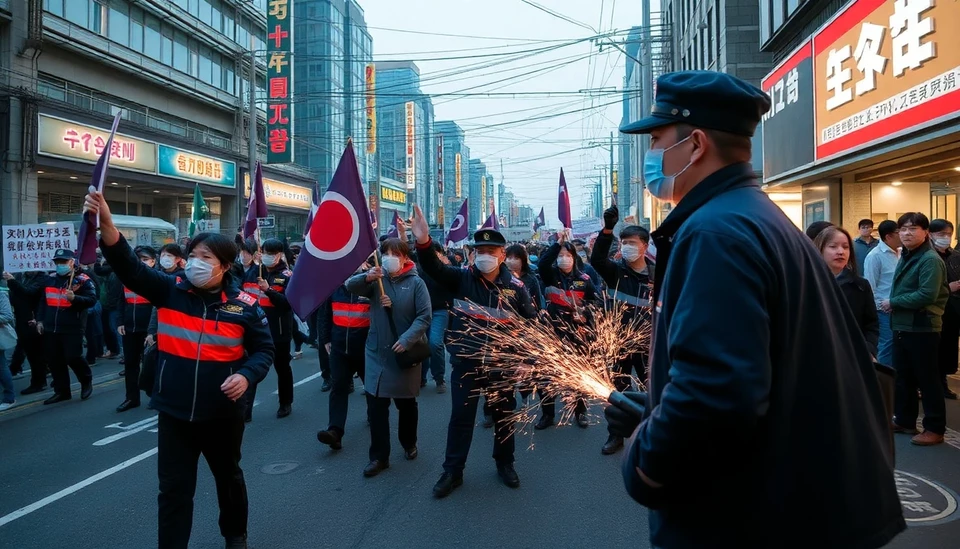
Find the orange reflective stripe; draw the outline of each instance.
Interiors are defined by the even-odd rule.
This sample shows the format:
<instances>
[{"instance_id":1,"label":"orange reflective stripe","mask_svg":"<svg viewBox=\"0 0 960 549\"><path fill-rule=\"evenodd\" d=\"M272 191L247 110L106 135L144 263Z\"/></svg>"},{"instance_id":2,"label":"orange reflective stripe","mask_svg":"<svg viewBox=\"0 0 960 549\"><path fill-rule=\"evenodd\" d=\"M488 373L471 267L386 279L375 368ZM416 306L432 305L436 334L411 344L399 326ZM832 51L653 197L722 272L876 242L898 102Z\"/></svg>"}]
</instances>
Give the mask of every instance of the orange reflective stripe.
<instances>
[{"instance_id":1,"label":"orange reflective stripe","mask_svg":"<svg viewBox=\"0 0 960 549\"><path fill-rule=\"evenodd\" d=\"M577 301L582 301L584 297L584 292L571 290L563 291L553 287L548 287L545 292L548 301L556 305L572 309Z\"/></svg>"},{"instance_id":2,"label":"orange reflective stripe","mask_svg":"<svg viewBox=\"0 0 960 549\"><path fill-rule=\"evenodd\" d=\"M234 338L240 338L241 342L244 335L244 326L223 321L222 317L218 323L217 318L204 320L199 317L189 315L181 312L166 308L160 308L158 311L158 324L163 324L197 332L204 332L204 338L208 335L213 335Z\"/></svg>"},{"instance_id":3,"label":"orange reflective stripe","mask_svg":"<svg viewBox=\"0 0 960 549\"><path fill-rule=\"evenodd\" d=\"M71 302L64 297L63 296L65 290L61 290L56 288L47 287L45 290L46 305L54 307L70 307Z\"/></svg>"},{"instance_id":4,"label":"orange reflective stripe","mask_svg":"<svg viewBox=\"0 0 960 549\"><path fill-rule=\"evenodd\" d=\"M242 359L244 354L243 346L226 346L207 343L207 334L203 334L203 342L198 345L195 341L179 338L159 329L157 333L163 336L157 338L159 351L185 359L221 362L230 362Z\"/></svg>"},{"instance_id":5,"label":"orange reflective stripe","mask_svg":"<svg viewBox=\"0 0 960 549\"><path fill-rule=\"evenodd\" d=\"M124 286L124 291L125 299L126 303L135 305L140 304L149 304L148 300L142 297L125 287Z\"/></svg>"},{"instance_id":6,"label":"orange reflective stripe","mask_svg":"<svg viewBox=\"0 0 960 549\"><path fill-rule=\"evenodd\" d=\"M342 311L356 312L369 313L370 309L370 303L346 303L334 302L331 307L335 313Z\"/></svg>"}]
</instances>

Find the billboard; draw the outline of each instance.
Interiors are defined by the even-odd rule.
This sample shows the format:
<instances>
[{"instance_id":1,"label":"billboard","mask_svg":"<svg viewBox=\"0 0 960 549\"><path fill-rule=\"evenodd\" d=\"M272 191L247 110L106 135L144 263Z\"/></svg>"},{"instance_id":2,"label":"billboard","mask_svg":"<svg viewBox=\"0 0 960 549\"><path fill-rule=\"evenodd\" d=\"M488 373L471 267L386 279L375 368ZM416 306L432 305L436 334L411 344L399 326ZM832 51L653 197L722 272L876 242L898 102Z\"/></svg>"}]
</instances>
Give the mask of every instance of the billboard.
<instances>
[{"instance_id":1,"label":"billboard","mask_svg":"<svg viewBox=\"0 0 960 549\"><path fill-rule=\"evenodd\" d=\"M765 179L771 179L812 164L815 159L814 145L815 141L813 44L808 39L761 81L761 89L771 97L771 109L763 116L762 125L763 174Z\"/></svg>"},{"instance_id":2,"label":"billboard","mask_svg":"<svg viewBox=\"0 0 960 549\"><path fill-rule=\"evenodd\" d=\"M292 100L293 84L293 28L292 21L294 0L272 0L268 3L267 14L267 104L267 164L289 163L293 162L293 104Z\"/></svg>"},{"instance_id":3,"label":"billboard","mask_svg":"<svg viewBox=\"0 0 960 549\"><path fill-rule=\"evenodd\" d=\"M817 161L849 153L958 116L960 112L960 22L956 2L927 0L855 0L813 36L814 77L816 106L815 152Z\"/></svg>"},{"instance_id":4,"label":"billboard","mask_svg":"<svg viewBox=\"0 0 960 549\"><path fill-rule=\"evenodd\" d=\"M405 109L406 133L406 187L409 192L415 189L415 178L416 174L415 165L415 102L405 102Z\"/></svg>"},{"instance_id":5,"label":"billboard","mask_svg":"<svg viewBox=\"0 0 960 549\"><path fill-rule=\"evenodd\" d=\"M369 154L375 154L377 146L377 129L376 106L376 92L375 94L376 73L374 64L368 64L365 68L365 97L366 131L367 135L366 152Z\"/></svg>"},{"instance_id":6,"label":"billboard","mask_svg":"<svg viewBox=\"0 0 960 549\"><path fill-rule=\"evenodd\" d=\"M111 130L98 128L40 113L38 120L38 154L91 164L95 164L102 153ZM112 167L155 174L157 166L157 147L155 143L117 133L112 146L110 163Z\"/></svg>"}]
</instances>

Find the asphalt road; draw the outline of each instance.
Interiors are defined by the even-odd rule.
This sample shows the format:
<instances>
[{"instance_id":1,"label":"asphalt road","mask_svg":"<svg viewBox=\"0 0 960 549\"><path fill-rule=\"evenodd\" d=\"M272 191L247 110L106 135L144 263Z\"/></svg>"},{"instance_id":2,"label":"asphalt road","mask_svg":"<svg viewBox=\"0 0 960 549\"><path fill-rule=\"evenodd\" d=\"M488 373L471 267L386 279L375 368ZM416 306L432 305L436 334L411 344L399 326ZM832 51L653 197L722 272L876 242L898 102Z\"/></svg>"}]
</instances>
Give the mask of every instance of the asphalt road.
<instances>
[{"instance_id":1,"label":"asphalt road","mask_svg":"<svg viewBox=\"0 0 960 549\"><path fill-rule=\"evenodd\" d=\"M259 403L245 435L243 461L250 501L249 542L252 548L441 547L649 547L646 512L624 493L619 472L619 457L600 456L599 449L607 436L601 421L585 430L569 426L520 437L516 465L523 486L515 491L500 484L492 458L492 431L477 427L463 486L446 500L435 500L430 492L441 471L450 403L449 395L436 395L432 381L420 397L419 459L406 462L394 434L392 468L373 479L362 478L369 442L365 420L365 402L359 390L351 396L344 449L335 453L316 441L315 432L327 424L327 394L321 392L315 350L293 363L297 385L292 416L276 420L276 376L271 372L258 391ZM115 362L100 363L95 369L97 384L93 397L50 406L29 403L0 415L0 548L58 547L107 549L156 546L156 414L144 407L119 415L113 410L123 397ZM908 518L917 519L890 547L957 548L960 537L956 491L960 491L960 435L952 433L952 444L931 448L912 447L906 437L897 440L902 497ZM222 548L217 521L218 510L214 482L201 459L191 548ZM951 426L960 427L960 405L950 401Z\"/></svg>"}]
</instances>

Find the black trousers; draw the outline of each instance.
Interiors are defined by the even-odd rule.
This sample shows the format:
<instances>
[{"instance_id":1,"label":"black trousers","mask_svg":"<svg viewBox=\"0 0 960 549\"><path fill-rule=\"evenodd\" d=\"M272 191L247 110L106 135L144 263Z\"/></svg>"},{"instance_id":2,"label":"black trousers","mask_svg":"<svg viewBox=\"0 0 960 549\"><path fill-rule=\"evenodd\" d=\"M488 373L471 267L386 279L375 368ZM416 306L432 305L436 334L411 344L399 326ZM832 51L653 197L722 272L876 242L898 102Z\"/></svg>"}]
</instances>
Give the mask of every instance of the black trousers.
<instances>
[{"instance_id":1,"label":"black trousers","mask_svg":"<svg viewBox=\"0 0 960 549\"><path fill-rule=\"evenodd\" d=\"M954 374L958 371L958 362L960 362L960 316L951 307L949 302L947 308L942 317L942 327L938 349L938 360L939 372L944 382L946 376Z\"/></svg>"},{"instance_id":2,"label":"black trousers","mask_svg":"<svg viewBox=\"0 0 960 549\"><path fill-rule=\"evenodd\" d=\"M46 387L46 376L48 372L46 354L43 344L43 336L38 334L35 327L27 327L17 331L18 341L11 360L11 371L22 371L22 366L25 358L29 363L31 370L30 387Z\"/></svg>"},{"instance_id":3,"label":"black trousers","mask_svg":"<svg viewBox=\"0 0 960 549\"><path fill-rule=\"evenodd\" d=\"M632 377L635 372L636 378L645 384L646 378L646 369L648 361L648 356L641 354L634 354L627 357L613 366L614 384L617 391L621 392L632 389Z\"/></svg>"},{"instance_id":4,"label":"black trousers","mask_svg":"<svg viewBox=\"0 0 960 549\"><path fill-rule=\"evenodd\" d=\"M348 401L349 391L352 386L354 373L360 376L361 381L365 381L365 350L361 347L358 352L347 354L334 349L330 355L330 364L332 379L332 387L329 399L329 430L337 430L342 435L345 431L345 426L348 410Z\"/></svg>"},{"instance_id":5,"label":"black trousers","mask_svg":"<svg viewBox=\"0 0 960 549\"><path fill-rule=\"evenodd\" d=\"M946 428L946 410L943 393L943 387L938 364L939 333L925 332L907 332L897 331L893 337L893 365L896 371L895 400L895 421L897 425L911 429L915 427L918 414L918 388L921 393L924 413L923 425L924 429L943 435Z\"/></svg>"},{"instance_id":6,"label":"black trousers","mask_svg":"<svg viewBox=\"0 0 960 549\"><path fill-rule=\"evenodd\" d=\"M478 379L479 366L476 362L459 361L452 364L451 385L451 393L452 406L447 438L445 461L443 465L444 471L460 476L465 466L474 433L480 394L488 383L483 379ZM515 443L514 426L508 419L516 407L515 390L511 389L498 391L490 404L491 412L494 422L494 436L493 457L498 464L510 464L514 462Z\"/></svg>"},{"instance_id":7,"label":"black trousers","mask_svg":"<svg viewBox=\"0 0 960 549\"><path fill-rule=\"evenodd\" d=\"M158 422L159 534L159 549L187 549L192 527L194 498L196 487L199 456L203 455L215 480L220 511L219 522L221 534L225 537L238 537L247 535L248 501L244 477L240 465L244 424L241 418L218 419L195 422L181 420L160 412Z\"/></svg>"},{"instance_id":8,"label":"black trousers","mask_svg":"<svg viewBox=\"0 0 960 549\"><path fill-rule=\"evenodd\" d=\"M391 448L390 441L389 410L391 399L372 396L367 394L368 415L370 422L371 445L369 452L370 461L378 460L385 462L389 462ZM418 411L418 404L416 398L399 398L392 399L398 411L398 438L403 448L408 449L415 447L417 443Z\"/></svg>"},{"instance_id":9,"label":"black trousers","mask_svg":"<svg viewBox=\"0 0 960 549\"><path fill-rule=\"evenodd\" d=\"M124 361L125 399L138 403L140 402L140 395L139 382L140 370L145 341L147 334L146 332L127 332L122 338Z\"/></svg>"},{"instance_id":10,"label":"black trousers","mask_svg":"<svg viewBox=\"0 0 960 549\"><path fill-rule=\"evenodd\" d=\"M278 393L280 405L290 405L293 401L293 375L291 365L291 354L290 350L291 340L288 336L275 341L274 368L276 372L278 380Z\"/></svg>"},{"instance_id":11,"label":"black trousers","mask_svg":"<svg viewBox=\"0 0 960 549\"><path fill-rule=\"evenodd\" d=\"M43 344L46 350L47 362L53 378L53 388L56 393L66 396L70 396L70 381L68 367L73 370L81 384L92 383L92 372L89 365L83 356L83 333L44 333Z\"/></svg>"},{"instance_id":12,"label":"black trousers","mask_svg":"<svg viewBox=\"0 0 960 549\"><path fill-rule=\"evenodd\" d=\"M556 395L543 395L541 402L541 407L543 415L553 418L556 414ZM586 413L586 405L585 400L581 398L577 398L575 406L575 414L578 415Z\"/></svg>"}]
</instances>

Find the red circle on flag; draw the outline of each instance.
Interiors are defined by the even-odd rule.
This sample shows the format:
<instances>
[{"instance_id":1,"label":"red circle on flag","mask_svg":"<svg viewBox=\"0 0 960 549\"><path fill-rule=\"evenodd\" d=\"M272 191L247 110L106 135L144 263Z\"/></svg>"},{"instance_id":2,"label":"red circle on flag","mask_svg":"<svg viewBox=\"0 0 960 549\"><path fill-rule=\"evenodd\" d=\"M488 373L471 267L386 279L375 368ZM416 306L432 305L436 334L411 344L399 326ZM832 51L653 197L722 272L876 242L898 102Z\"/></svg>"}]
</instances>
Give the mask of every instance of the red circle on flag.
<instances>
[{"instance_id":1,"label":"red circle on flag","mask_svg":"<svg viewBox=\"0 0 960 549\"><path fill-rule=\"evenodd\" d=\"M354 229L351 212L339 201L331 200L325 200L320 205L314 219L323 219L322 228L320 223L314 223L311 229L311 240L318 250L325 252L335 252L344 248L350 242Z\"/></svg>"}]
</instances>

